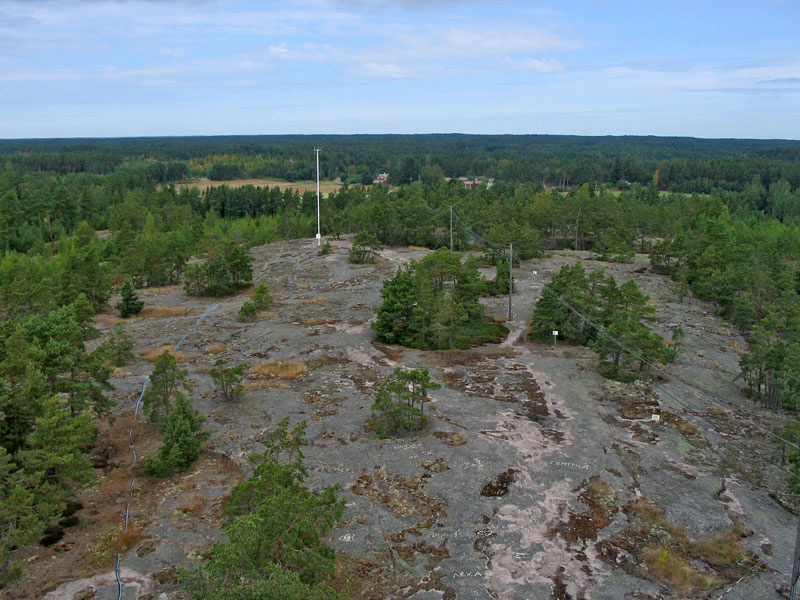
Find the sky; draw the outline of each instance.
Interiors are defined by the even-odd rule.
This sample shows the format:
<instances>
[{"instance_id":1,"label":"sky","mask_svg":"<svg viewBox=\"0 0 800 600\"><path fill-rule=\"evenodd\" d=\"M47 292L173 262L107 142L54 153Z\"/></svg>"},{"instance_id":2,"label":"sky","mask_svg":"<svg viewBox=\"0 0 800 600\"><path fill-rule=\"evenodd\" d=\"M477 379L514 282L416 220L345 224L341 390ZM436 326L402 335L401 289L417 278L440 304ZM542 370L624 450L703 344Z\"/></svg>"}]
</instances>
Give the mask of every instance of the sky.
<instances>
[{"instance_id":1,"label":"sky","mask_svg":"<svg viewBox=\"0 0 800 600\"><path fill-rule=\"evenodd\" d=\"M529 0L283 0L0 0L0 138L101 137L239 134L468 133L631 135L800 139L800 0L703 1Z\"/></svg>"}]
</instances>

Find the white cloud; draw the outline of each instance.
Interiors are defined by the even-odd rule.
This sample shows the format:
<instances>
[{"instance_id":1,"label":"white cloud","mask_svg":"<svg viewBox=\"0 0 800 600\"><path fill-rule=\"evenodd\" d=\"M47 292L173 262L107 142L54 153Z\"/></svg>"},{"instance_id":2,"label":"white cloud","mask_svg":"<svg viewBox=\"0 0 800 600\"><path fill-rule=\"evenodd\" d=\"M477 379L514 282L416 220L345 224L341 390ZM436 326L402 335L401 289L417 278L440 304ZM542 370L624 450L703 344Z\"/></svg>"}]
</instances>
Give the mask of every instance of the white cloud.
<instances>
[{"instance_id":1,"label":"white cloud","mask_svg":"<svg viewBox=\"0 0 800 600\"><path fill-rule=\"evenodd\" d=\"M507 58L504 62L511 69L515 71L525 72L546 73L552 73L564 71L564 66L559 62L553 59L543 59L532 57L519 59Z\"/></svg>"},{"instance_id":2,"label":"white cloud","mask_svg":"<svg viewBox=\"0 0 800 600\"><path fill-rule=\"evenodd\" d=\"M182 58L188 55L187 50L180 48L160 48L159 51L161 54L178 58Z\"/></svg>"},{"instance_id":3,"label":"white cloud","mask_svg":"<svg viewBox=\"0 0 800 600\"><path fill-rule=\"evenodd\" d=\"M385 63L369 62L358 67L358 72L363 75L376 78L404 79L409 78L412 74L411 70L406 67L399 66L393 63Z\"/></svg>"}]
</instances>

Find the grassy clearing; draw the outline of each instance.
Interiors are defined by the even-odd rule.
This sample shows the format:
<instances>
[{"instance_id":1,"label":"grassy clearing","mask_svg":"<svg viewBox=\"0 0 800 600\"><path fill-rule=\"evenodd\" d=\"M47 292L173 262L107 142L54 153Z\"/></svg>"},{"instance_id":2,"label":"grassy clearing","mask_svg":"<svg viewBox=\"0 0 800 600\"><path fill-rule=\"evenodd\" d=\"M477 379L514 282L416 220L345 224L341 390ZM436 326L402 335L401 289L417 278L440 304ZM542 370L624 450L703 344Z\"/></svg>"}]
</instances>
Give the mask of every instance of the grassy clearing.
<instances>
[{"instance_id":1,"label":"grassy clearing","mask_svg":"<svg viewBox=\"0 0 800 600\"><path fill-rule=\"evenodd\" d=\"M145 307L135 318L161 318L177 316L196 315L203 313L198 309L192 309L181 306L154 305Z\"/></svg>"},{"instance_id":2,"label":"grassy clearing","mask_svg":"<svg viewBox=\"0 0 800 600\"><path fill-rule=\"evenodd\" d=\"M274 361L257 364L249 369L249 373L250 377L265 377L276 378L284 380L294 380L308 372L307 366L304 362L298 361Z\"/></svg>"},{"instance_id":3,"label":"grassy clearing","mask_svg":"<svg viewBox=\"0 0 800 600\"><path fill-rule=\"evenodd\" d=\"M154 363L165 351L172 355L178 363L184 363L188 361L188 357L183 353L174 349L172 346L165 345L155 349L141 353L142 358L143 358L149 362Z\"/></svg>"},{"instance_id":4,"label":"grassy clearing","mask_svg":"<svg viewBox=\"0 0 800 600\"><path fill-rule=\"evenodd\" d=\"M213 345L215 346L210 346L206 348L206 353L213 355L218 355L227 352L229 349L229 347L222 345Z\"/></svg>"}]
</instances>

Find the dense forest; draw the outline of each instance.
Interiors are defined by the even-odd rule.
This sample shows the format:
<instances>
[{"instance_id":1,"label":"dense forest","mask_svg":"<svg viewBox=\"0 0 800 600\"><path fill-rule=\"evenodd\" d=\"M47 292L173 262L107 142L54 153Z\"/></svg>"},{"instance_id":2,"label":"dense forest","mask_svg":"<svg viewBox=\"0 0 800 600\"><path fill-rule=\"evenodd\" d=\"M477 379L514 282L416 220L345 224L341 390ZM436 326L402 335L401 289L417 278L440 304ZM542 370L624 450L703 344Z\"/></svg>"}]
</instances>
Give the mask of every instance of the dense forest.
<instances>
[{"instance_id":1,"label":"dense forest","mask_svg":"<svg viewBox=\"0 0 800 600\"><path fill-rule=\"evenodd\" d=\"M512 242L519 258L529 260L557 247L587 250L603 261L627 261L636 253L649 253L653 267L677 280L683 293L713 302L751 343L741 362L741 380L755 401L778 410L800 413L800 142L769 140L702 140L690 138L430 135L426 136L300 136L0 141L0 489L0 576L10 575L10 553L67 506L72 485L92 478L87 453L96 430L95 419L108 415L108 367L100 358L109 347L88 354L85 342L97 336L91 316L105 308L112 290L184 283L189 294L218 296L235 292L252 279L246 248L281 238L313 237L316 232L316 196L277 187L223 186L201 190L178 185L189 178L310 180L315 176L313 146L322 146L321 177L345 183L323 200L322 234L363 233L381 244L449 247L450 207L455 213L454 250L468 250L484 240L500 248ZM458 328L422 330L421 334L390 330L388 320L384 340L409 339L418 347L445 347L462 333ZM455 281L468 282L454 289L469 300L469 316L480 317L476 293L471 287L476 268L440 254ZM620 352L583 331L581 343L592 343L616 371ZM438 265L422 263L396 277L396 287ZM493 185L463 186L460 176L495 178ZM378 172L388 172L390 186L367 186ZM606 280L608 299L626 291ZM498 263L503 257L488 250L482 260ZM203 264L187 264L192 257L208 259Z\"/></svg>"},{"instance_id":2,"label":"dense forest","mask_svg":"<svg viewBox=\"0 0 800 600\"><path fill-rule=\"evenodd\" d=\"M490 136L441 134L437 135L238 136L118 139L0 140L0 155L14 166L62 175L79 173L108 174L116 171L146 177L158 183L200 176L221 180L249 177L272 177L291 181L312 179L315 174L314 147L323 148L322 178L352 183L371 183L376 173L389 172L391 184L403 184L418 180L435 183L440 177L480 175L517 183L536 182L546 186L578 186L584 183L608 183L624 187L633 183L647 185L654 180L659 190L709 193L715 189L742 191L756 179L766 187L784 178L794 190L800 183L800 143L796 141L676 138L628 136L610 137L539 135L508 135Z\"/></svg>"}]
</instances>

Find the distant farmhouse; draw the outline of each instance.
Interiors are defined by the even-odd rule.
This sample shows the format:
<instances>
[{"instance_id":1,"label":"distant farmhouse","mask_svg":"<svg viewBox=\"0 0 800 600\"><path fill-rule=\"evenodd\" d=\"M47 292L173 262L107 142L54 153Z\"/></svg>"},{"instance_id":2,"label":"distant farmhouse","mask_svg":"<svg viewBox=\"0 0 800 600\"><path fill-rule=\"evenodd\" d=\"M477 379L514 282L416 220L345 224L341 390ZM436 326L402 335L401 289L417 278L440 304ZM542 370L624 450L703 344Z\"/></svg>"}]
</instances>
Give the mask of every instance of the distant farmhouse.
<instances>
[{"instance_id":1,"label":"distant farmhouse","mask_svg":"<svg viewBox=\"0 0 800 600\"><path fill-rule=\"evenodd\" d=\"M463 184L465 188L469 189L480 185L485 184L487 188L491 188L494 183L495 179L490 177L480 176L473 178L463 177L463 176L456 179ZM446 181L450 181L454 178L445 178Z\"/></svg>"},{"instance_id":2,"label":"distant farmhouse","mask_svg":"<svg viewBox=\"0 0 800 600\"><path fill-rule=\"evenodd\" d=\"M382 185L387 185L388 183L388 173L381 173L377 175L373 181L373 184Z\"/></svg>"}]
</instances>

